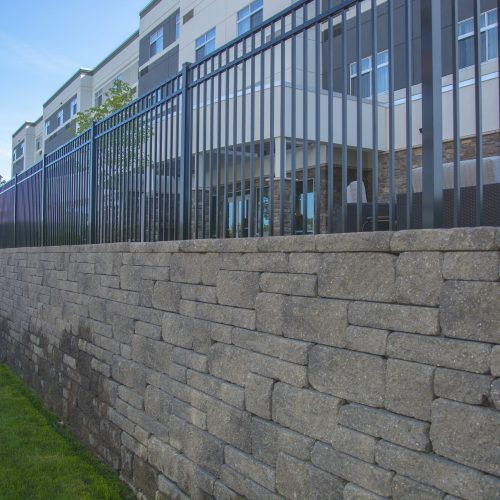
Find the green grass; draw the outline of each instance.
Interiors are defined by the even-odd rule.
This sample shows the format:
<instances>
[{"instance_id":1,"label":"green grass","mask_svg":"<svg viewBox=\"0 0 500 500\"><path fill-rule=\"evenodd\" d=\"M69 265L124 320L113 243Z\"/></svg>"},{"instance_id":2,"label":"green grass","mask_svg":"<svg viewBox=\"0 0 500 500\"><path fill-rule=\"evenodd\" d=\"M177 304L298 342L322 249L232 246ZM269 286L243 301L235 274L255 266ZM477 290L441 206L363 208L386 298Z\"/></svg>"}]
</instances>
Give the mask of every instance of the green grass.
<instances>
[{"instance_id":1,"label":"green grass","mask_svg":"<svg viewBox=\"0 0 500 500\"><path fill-rule=\"evenodd\" d=\"M125 484L106 466L97 461L88 450L81 445L58 420L56 416L45 410L38 398L26 388L18 377L4 365L0 365L0 500L36 500L119 499L131 499L136 498Z\"/></svg>"}]
</instances>

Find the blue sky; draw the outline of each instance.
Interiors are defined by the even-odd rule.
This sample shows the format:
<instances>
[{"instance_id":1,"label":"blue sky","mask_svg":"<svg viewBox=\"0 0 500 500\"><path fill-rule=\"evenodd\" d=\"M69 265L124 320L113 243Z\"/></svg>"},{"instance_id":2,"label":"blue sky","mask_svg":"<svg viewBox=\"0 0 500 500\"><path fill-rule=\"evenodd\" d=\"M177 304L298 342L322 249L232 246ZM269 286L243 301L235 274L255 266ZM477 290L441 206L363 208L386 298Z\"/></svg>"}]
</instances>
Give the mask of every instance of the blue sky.
<instances>
[{"instance_id":1,"label":"blue sky","mask_svg":"<svg viewBox=\"0 0 500 500\"><path fill-rule=\"evenodd\" d=\"M42 104L80 67L93 68L139 27L139 12L149 0L87 0L83 2L74 0L8 0L0 3L0 175L10 179L11 167L11 145L12 133L26 121L33 121L42 115Z\"/></svg>"}]
</instances>

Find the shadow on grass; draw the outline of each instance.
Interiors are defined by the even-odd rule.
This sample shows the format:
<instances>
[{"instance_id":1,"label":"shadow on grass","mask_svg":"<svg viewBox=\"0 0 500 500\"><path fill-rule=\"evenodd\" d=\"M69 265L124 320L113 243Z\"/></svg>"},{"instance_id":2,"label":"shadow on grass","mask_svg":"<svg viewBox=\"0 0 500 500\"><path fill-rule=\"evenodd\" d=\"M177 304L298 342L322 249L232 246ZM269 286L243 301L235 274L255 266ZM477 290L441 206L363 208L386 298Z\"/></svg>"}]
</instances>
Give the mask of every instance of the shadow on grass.
<instances>
[{"instance_id":1,"label":"shadow on grass","mask_svg":"<svg viewBox=\"0 0 500 500\"><path fill-rule=\"evenodd\" d=\"M28 390L17 376L5 365L0 364L0 500L18 500L38 499L63 500L98 499L109 500L135 499L134 495L112 470L100 462L82 445L72 436L68 429L59 422L56 416L45 409L38 397Z\"/></svg>"}]
</instances>

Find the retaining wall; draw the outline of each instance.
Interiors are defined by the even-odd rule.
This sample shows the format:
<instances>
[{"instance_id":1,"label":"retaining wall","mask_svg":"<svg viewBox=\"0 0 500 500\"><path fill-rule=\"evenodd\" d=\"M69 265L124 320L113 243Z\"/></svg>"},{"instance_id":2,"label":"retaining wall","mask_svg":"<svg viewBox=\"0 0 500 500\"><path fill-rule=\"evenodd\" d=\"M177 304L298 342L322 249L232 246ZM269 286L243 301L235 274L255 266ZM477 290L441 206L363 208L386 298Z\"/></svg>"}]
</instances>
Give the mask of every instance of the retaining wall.
<instances>
[{"instance_id":1,"label":"retaining wall","mask_svg":"<svg viewBox=\"0 0 500 500\"><path fill-rule=\"evenodd\" d=\"M500 499L500 334L499 229L481 228L387 233L140 244L123 244L0 250L0 359L11 365L80 438L147 498L285 498L306 499L447 498Z\"/></svg>"}]
</instances>

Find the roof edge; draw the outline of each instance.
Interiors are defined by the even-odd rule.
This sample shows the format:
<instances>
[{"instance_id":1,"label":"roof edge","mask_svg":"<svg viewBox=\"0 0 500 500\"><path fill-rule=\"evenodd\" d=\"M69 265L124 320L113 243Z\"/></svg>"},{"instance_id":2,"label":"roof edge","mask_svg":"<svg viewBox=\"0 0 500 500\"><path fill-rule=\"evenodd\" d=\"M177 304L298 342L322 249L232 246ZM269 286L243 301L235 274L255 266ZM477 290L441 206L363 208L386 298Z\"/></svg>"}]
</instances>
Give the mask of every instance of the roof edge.
<instances>
[{"instance_id":1,"label":"roof edge","mask_svg":"<svg viewBox=\"0 0 500 500\"><path fill-rule=\"evenodd\" d=\"M43 118L43 115L33 122L25 121L12 135L13 138L25 128L28 126L33 127L37 125Z\"/></svg>"},{"instance_id":2,"label":"roof edge","mask_svg":"<svg viewBox=\"0 0 500 500\"><path fill-rule=\"evenodd\" d=\"M44 104L43 102L43 108L44 108L50 104L57 96L59 94L67 87L77 78L82 75L92 75L93 71L89 69L81 68L80 68L48 99Z\"/></svg>"},{"instance_id":3,"label":"roof edge","mask_svg":"<svg viewBox=\"0 0 500 500\"><path fill-rule=\"evenodd\" d=\"M139 16L141 19L148 13L157 5L162 1L160 0L152 0L139 12Z\"/></svg>"}]
</instances>

